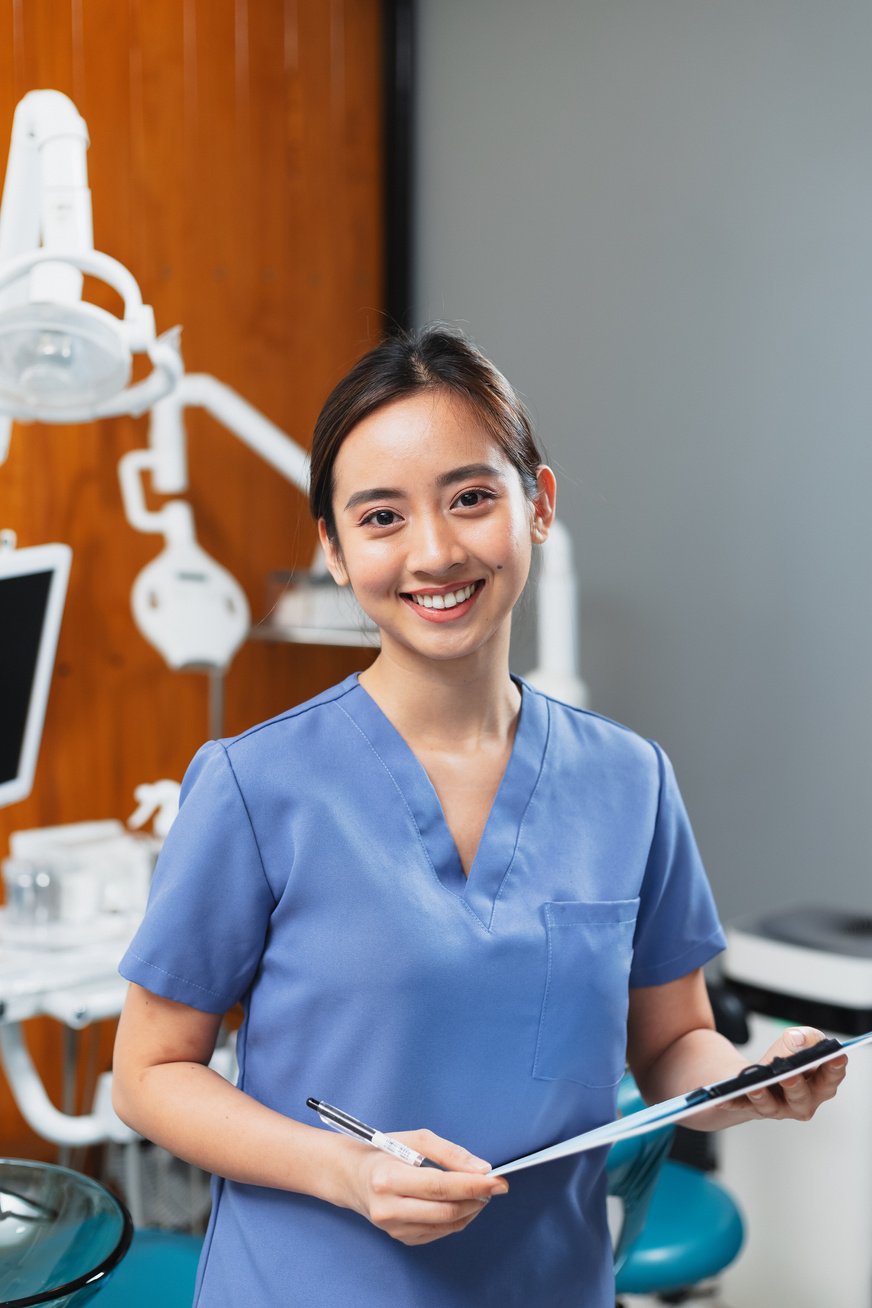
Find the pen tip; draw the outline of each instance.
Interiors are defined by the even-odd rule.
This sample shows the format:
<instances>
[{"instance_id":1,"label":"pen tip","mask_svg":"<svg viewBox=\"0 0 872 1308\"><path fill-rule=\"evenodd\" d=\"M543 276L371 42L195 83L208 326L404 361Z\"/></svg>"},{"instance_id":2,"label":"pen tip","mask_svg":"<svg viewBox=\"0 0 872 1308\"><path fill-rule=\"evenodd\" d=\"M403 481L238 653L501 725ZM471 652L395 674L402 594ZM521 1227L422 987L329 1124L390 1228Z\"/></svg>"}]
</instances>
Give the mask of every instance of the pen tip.
<instances>
[{"instance_id":1,"label":"pen tip","mask_svg":"<svg viewBox=\"0 0 872 1308\"><path fill-rule=\"evenodd\" d=\"M306 1100L307 1107L316 1111L318 1110L320 1101L314 1098L310 1097Z\"/></svg>"}]
</instances>

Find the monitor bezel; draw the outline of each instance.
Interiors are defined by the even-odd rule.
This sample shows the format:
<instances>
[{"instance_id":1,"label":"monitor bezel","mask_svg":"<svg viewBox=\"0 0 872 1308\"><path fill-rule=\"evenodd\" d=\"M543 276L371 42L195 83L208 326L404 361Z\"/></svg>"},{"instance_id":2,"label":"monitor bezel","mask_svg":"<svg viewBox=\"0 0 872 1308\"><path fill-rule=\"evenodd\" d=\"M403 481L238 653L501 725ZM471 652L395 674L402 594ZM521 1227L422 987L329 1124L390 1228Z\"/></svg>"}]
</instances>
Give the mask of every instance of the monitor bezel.
<instances>
[{"instance_id":1,"label":"monitor bezel","mask_svg":"<svg viewBox=\"0 0 872 1308\"><path fill-rule=\"evenodd\" d=\"M16 776L0 782L0 808L27 798L33 787L66 596L73 550L65 544L53 543L36 546L0 550L0 586L8 578L38 574L51 573L42 629Z\"/></svg>"}]
</instances>

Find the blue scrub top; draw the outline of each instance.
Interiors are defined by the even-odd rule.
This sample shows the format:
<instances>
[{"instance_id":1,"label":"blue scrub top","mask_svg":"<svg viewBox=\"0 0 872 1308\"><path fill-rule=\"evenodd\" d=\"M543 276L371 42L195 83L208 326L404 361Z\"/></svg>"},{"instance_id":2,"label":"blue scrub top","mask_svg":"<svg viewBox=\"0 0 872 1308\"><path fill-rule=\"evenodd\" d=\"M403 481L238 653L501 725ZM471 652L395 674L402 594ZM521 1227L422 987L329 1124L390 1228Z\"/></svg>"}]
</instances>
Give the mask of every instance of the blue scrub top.
<instances>
[{"instance_id":1,"label":"blue scrub top","mask_svg":"<svg viewBox=\"0 0 872 1308\"><path fill-rule=\"evenodd\" d=\"M616 1085L624 1071L628 988L669 982L699 967L724 947L724 939L672 769L660 749L615 723L548 698L522 683L522 706L513 750L467 880L431 782L404 740L354 676L326 693L229 741L210 743L197 754L184 780L181 809L160 858L145 919L121 965L123 976L166 998L219 1014L241 1000L245 1014L238 1045L241 1089L287 1116L316 1126L306 1097L322 1098L387 1132L426 1126L497 1165L614 1118ZM521 1172L465 1231L424 1246L406 1248L352 1212L306 1196L217 1179L195 1302L199 1308L383 1308L387 1305L613 1308L614 1292L605 1208L604 1152L599 1151Z\"/></svg>"}]
</instances>

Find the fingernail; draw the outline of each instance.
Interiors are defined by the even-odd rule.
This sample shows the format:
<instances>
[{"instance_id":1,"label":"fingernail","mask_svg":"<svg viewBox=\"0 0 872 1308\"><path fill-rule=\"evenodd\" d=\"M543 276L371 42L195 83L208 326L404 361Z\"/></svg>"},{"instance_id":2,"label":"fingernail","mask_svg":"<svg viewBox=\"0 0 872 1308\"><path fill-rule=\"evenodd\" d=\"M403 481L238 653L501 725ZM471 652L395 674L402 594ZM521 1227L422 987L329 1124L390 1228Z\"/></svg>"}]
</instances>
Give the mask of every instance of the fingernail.
<instances>
[{"instance_id":1,"label":"fingernail","mask_svg":"<svg viewBox=\"0 0 872 1308\"><path fill-rule=\"evenodd\" d=\"M489 1163L477 1158L471 1158L471 1162L475 1169L483 1173L492 1171L490 1163Z\"/></svg>"},{"instance_id":2,"label":"fingernail","mask_svg":"<svg viewBox=\"0 0 872 1308\"><path fill-rule=\"evenodd\" d=\"M799 1049L803 1047L805 1043L806 1035L805 1031L800 1028L790 1028L786 1034L786 1041L793 1049Z\"/></svg>"},{"instance_id":3,"label":"fingernail","mask_svg":"<svg viewBox=\"0 0 872 1308\"><path fill-rule=\"evenodd\" d=\"M753 1102L759 1102L763 1100L765 1096L765 1092L761 1091L750 1091L747 1097Z\"/></svg>"}]
</instances>

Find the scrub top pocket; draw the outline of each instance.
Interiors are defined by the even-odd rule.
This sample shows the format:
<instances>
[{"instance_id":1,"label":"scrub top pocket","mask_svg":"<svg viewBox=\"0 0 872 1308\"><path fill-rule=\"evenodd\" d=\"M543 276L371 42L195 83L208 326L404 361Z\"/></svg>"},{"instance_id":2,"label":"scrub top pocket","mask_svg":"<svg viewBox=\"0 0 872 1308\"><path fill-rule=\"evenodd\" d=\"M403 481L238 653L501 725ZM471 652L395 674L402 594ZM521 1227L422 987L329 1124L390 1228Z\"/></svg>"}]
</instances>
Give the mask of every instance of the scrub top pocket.
<instances>
[{"instance_id":1,"label":"scrub top pocket","mask_svg":"<svg viewBox=\"0 0 872 1308\"><path fill-rule=\"evenodd\" d=\"M639 899L615 901L549 902L544 905L547 940L547 968L533 1070L536 1079L575 1081L589 1088L609 1088L618 1083L625 1069L629 977Z\"/></svg>"}]
</instances>

